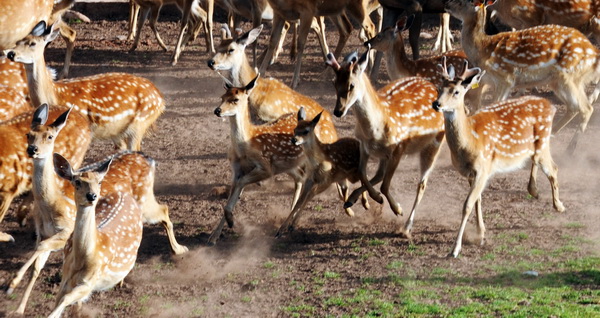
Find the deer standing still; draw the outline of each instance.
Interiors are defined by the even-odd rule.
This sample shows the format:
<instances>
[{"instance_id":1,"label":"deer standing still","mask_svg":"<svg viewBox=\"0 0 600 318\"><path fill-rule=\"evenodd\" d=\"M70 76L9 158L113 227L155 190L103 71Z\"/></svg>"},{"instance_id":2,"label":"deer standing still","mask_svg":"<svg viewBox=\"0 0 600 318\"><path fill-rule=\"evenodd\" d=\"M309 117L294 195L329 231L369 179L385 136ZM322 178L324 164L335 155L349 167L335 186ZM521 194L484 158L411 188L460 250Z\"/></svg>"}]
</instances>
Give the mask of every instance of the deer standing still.
<instances>
[{"instance_id":1,"label":"deer standing still","mask_svg":"<svg viewBox=\"0 0 600 318\"><path fill-rule=\"evenodd\" d=\"M591 83L600 84L600 52L582 33L575 29L556 25L545 25L513 32L505 32L490 36L485 33L486 13L486 6L482 4L475 5L465 0L452 0L447 3L447 8L452 15L463 21L462 34L462 44L469 61L485 70L495 86L496 95L493 101L503 100L507 98L512 88L524 88L547 84L560 100L567 105L567 113L554 128L557 133L578 114L581 119L579 126L569 145L569 150L574 151L579 137L585 130L593 110L592 104L600 93L600 87L596 87L593 93L588 97L585 92L586 86ZM486 4L495 2L490 0Z\"/></svg>"},{"instance_id":2,"label":"deer standing still","mask_svg":"<svg viewBox=\"0 0 600 318\"><path fill-rule=\"evenodd\" d=\"M457 239L450 257L457 257L460 253L464 231L469 217L474 205L478 219L478 231L482 245L484 241L485 231L481 206L481 195L490 177L496 173L519 169L529 160L533 161L528 189L531 196L538 198L536 177L538 165L547 176L551 184L554 208L562 213L565 209L559 198L559 189L557 175L558 169L552 159L550 148L550 138L553 118L556 110L547 99L529 96L497 103L484 108L469 117L466 116L464 109L464 95L473 85L477 85L485 72L478 68L468 69L466 64L461 75L456 77L452 66L447 67L444 62L445 81L440 90L438 98L432 105L435 110L443 113L446 130L446 138L451 152L453 165L469 181L470 187L469 193L463 207L463 216Z\"/></svg>"},{"instance_id":3,"label":"deer standing still","mask_svg":"<svg viewBox=\"0 0 600 318\"><path fill-rule=\"evenodd\" d=\"M119 149L140 150L143 137L148 129L164 111L165 103L161 93L149 80L126 73L107 73L93 76L54 82L47 69L43 54L46 44L55 38L57 33L51 26L47 28L43 20L35 27L30 35L18 42L18 46L6 54L12 60L25 64L32 103L38 105L45 103L70 106L87 117L95 138L112 140Z\"/></svg>"},{"instance_id":4,"label":"deer standing still","mask_svg":"<svg viewBox=\"0 0 600 318\"><path fill-rule=\"evenodd\" d=\"M337 95L337 99L334 114L338 117L344 117L350 108L355 106L355 115L357 119L355 133L361 144L360 151L360 170L362 186L352 193L346 204L351 206L355 202L362 191L368 190L370 196L378 202L383 204L383 199L372 186L382 181L381 191L386 197L393 212L397 215L402 215L402 209L390 192L391 181L401 158L409 154L419 154L420 158L421 177L412 210L404 229L404 234L409 237L416 209L424 193L429 175L432 170L444 138L444 126L443 117L432 110L430 106L437 96L437 89L433 84L419 77L407 78L393 82L376 92L365 72L368 62L369 49L359 59L356 53L349 55L340 66L333 55L329 55L328 64L334 69L336 76L334 83ZM370 155L380 159L379 166L375 176L369 181L367 177L367 165Z\"/></svg>"},{"instance_id":5,"label":"deer standing still","mask_svg":"<svg viewBox=\"0 0 600 318\"><path fill-rule=\"evenodd\" d=\"M362 27L370 38L375 35L375 27L369 16L368 6L369 0L352 0L330 1L311 0L307 1L303 0L268 0L275 13L273 21L273 26L268 49L260 68L260 73L264 74L280 40L282 29L286 21L291 21L300 20L297 45L298 50L292 82L290 86L296 88L300 80L301 63L308 33L312 22L315 17L338 15L345 11L349 15L360 21ZM337 43L339 48L341 43Z\"/></svg>"},{"instance_id":6,"label":"deer standing still","mask_svg":"<svg viewBox=\"0 0 600 318\"><path fill-rule=\"evenodd\" d=\"M16 42L22 39L28 35L33 27L41 20L48 20L52 12L53 7L55 4L55 0L4 0L0 5L0 50L4 50L9 49L15 46Z\"/></svg>"},{"instance_id":7,"label":"deer standing still","mask_svg":"<svg viewBox=\"0 0 600 318\"><path fill-rule=\"evenodd\" d=\"M74 229L64 250L64 261L62 271L62 278L55 308L49 316L51 318L59 318L66 307L74 303L79 305L90 296L92 292L109 289L124 279L134 267L142 236L142 212L133 196L126 192L114 192L104 196L100 194L101 183L109 168L111 161L108 161L93 171L75 172L66 159L55 153L54 160L55 171L60 177L71 182L74 189L74 196L77 209Z\"/></svg>"},{"instance_id":8,"label":"deer standing still","mask_svg":"<svg viewBox=\"0 0 600 318\"><path fill-rule=\"evenodd\" d=\"M230 227L234 225L233 210L245 186L265 180L277 174L288 173L295 181L295 192L292 207L296 204L302 187L302 171L299 167L303 162L305 157L300 147L292 144L293 131L297 124L296 114L286 114L274 122L257 126L251 123L249 109L249 97L256 84L256 78L243 88L228 87L227 91L222 97L222 104L213 111L219 117L229 117L231 130L230 137L232 145L229 156L233 173L233 181L230 194L224 209L224 215L212 233L209 239L209 244L215 244L220 235L225 223Z\"/></svg>"},{"instance_id":9,"label":"deer standing still","mask_svg":"<svg viewBox=\"0 0 600 318\"><path fill-rule=\"evenodd\" d=\"M55 147L55 141L66 124L71 109L67 110L51 124L46 125L48 114L48 106L44 104L37 109L33 117L30 131L27 135L28 142L27 151L33 162L33 189L36 231L38 238L38 242L35 252L23 266L11 282L8 290L10 294L17 287L31 265L35 263L34 272L16 312L23 313L29 296L35 282L49 255L52 251L62 249L73 228L76 208L73 201L72 188L69 183L59 181L55 174L51 158ZM161 222L167 231L172 250L176 255L186 252L187 248L178 244L174 236L172 223L169 218L167 206L158 204L153 191L155 168L155 162L143 154L132 152L122 152L110 157L113 167L105 177L101 196L114 192L126 192L132 195L142 210L145 223L154 223ZM78 113L74 113L71 120L75 121L79 126L79 133L87 131L90 136L85 120ZM79 169L80 173L96 169L101 164L93 164Z\"/></svg>"},{"instance_id":10,"label":"deer standing still","mask_svg":"<svg viewBox=\"0 0 600 318\"><path fill-rule=\"evenodd\" d=\"M298 113L298 124L294 131L293 143L298 146L302 146L306 159L304 167L306 175L299 197L291 212L278 231L276 237L281 236L284 232L293 230L300 212L313 197L329 188L331 184L347 180L353 183L360 181L359 163L360 159L360 142L353 138L342 138L330 144L324 144L315 137L315 128L320 119L320 114L311 120L306 120L306 113L302 107ZM348 188L346 187L339 193L343 201L348 200ZM347 208L346 212L350 217L355 214ZM364 207L368 209L367 201L363 200Z\"/></svg>"}]
</instances>

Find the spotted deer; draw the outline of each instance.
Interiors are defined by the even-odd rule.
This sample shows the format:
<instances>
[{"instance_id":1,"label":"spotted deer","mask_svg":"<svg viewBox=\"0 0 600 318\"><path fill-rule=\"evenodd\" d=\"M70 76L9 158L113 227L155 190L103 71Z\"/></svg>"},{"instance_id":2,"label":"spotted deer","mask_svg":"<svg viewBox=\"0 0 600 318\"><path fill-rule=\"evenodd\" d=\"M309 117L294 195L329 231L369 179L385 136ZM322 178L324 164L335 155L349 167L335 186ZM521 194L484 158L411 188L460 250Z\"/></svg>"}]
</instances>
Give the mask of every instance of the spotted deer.
<instances>
[{"instance_id":1,"label":"spotted deer","mask_svg":"<svg viewBox=\"0 0 600 318\"><path fill-rule=\"evenodd\" d=\"M600 84L600 71L599 52L581 32L572 28L554 25L544 25L513 32L505 32L490 36L485 33L486 6L482 4L475 5L465 0L450 0L446 6L452 15L463 21L462 34L462 45L470 62L486 71L497 93L492 101L506 100L512 88L523 88L547 84L560 100L567 105L567 114L554 126L555 132L559 131L577 115L581 118L581 122L569 145L569 150L574 151L579 137L585 130L593 110L592 103L600 93L600 85L588 98L584 90L589 83ZM493 3L493 0L488 0L487 4Z\"/></svg>"},{"instance_id":2,"label":"spotted deer","mask_svg":"<svg viewBox=\"0 0 600 318\"><path fill-rule=\"evenodd\" d=\"M55 0L5 0L0 3L0 50L4 50L9 49L15 46L16 42L22 39L28 35L33 27L41 20L48 20L52 12L53 7L55 4Z\"/></svg>"},{"instance_id":3,"label":"spotted deer","mask_svg":"<svg viewBox=\"0 0 600 318\"><path fill-rule=\"evenodd\" d=\"M277 79L259 77L256 81L255 87L249 91L249 105L262 121L271 122L288 113L297 113L301 106L305 108L307 115L313 117L323 112L320 122L316 129L317 137L323 142L330 143L337 140L337 134L330 113L326 111L314 100L295 91ZM229 71L228 79L236 87L243 87L257 77L256 71L252 68L245 52L246 46L254 42L262 31L262 25L235 39L224 40L218 47L218 53L206 63L210 68L216 71Z\"/></svg>"},{"instance_id":4,"label":"spotted deer","mask_svg":"<svg viewBox=\"0 0 600 318\"><path fill-rule=\"evenodd\" d=\"M454 68L444 64L445 79L437 99L432 105L436 111L443 113L446 130L446 137L451 153L453 165L469 181L470 187L469 193L463 207L462 220L457 239L450 257L457 257L460 253L464 231L469 217L474 205L478 219L478 232L482 245L484 241L485 231L481 206L481 195L490 177L496 173L509 171L522 168L530 159L533 163L527 192L534 197L538 197L536 177L538 165L547 176L551 184L554 208L562 213L565 209L559 198L559 189L557 175L558 169L552 158L550 150L550 140L553 118L556 110L548 100L539 97L527 96L497 103L484 108L469 117L464 113L464 94L479 82L485 72L478 68L469 69L466 64L461 75L455 77Z\"/></svg>"},{"instance_id":5,"label":"spotted deer","mask_svg":"<svg viewBox=\"0 0 600 318\"><path fill-rule=\"evenodd\" d=\"M243 88L228 87L226 93L221 97L222 103L213 112L219 117L229 117L230 125L230 137L232 145L230 149L229 157L233 172L233 181L230 194L224 209L224 215L212 233L209 239L209 244L215 244L219 237L226 221L229 227L234 226L233 210L245 186L265 180L277 174L288 173L295 181L295 193L292 203L293 207L298 199L302 185L302 171L299 167L303 162L305 157L300 147L292 144L293 131L297 124L296 114L286 114L274 122L256 126L251 122L248 103L251 93L257 83L256 77Z\"/></svg>"},{"instance_id":6,"label":"spotted deer","mask_svg":"<svg viewBox=\"0 0 600 318\"><path fill-rule=\"evenodd\" d=\"M23 97L21 92L8 86L0 85L0 122L8 120L16 116L25 112L32 110L31 104Z\"/></svg>"},{"instance_id":7,"label":"spotted deer","mask_svg":"<svg viewBox=\"0 0 600 318\"><path fill-rule=\"evenodd\" d=\"M600 1L594 0L560 1L544 0L504 0L497 1L490 7L501 21L506 24L515 29L523 29L545 24L553 24L566 26L576 28L596 42L596 44L600 43Z\"/></svg>"},{"instance_id":8,"label":"spotted deer","mask_svg":"<svg viewBox=\"0 0 600 318\"><path fill-rule=\"evenodd\" d=\"M26 152L27 144L26 134L29 132L34 112L33 110L4 122L0 123L0 221L3 219L13 199L18 196L32 189L32 177L33 165ZM84 132L88 129L88 122L80 114L73 114L72 119L64 128L64 133L55 140L55 150L62 152L64 156L69 158L74 165L78 165L82 162L92 136ZM53 121L63 113L67 107L50 106L48 118ZM0 241L13 241L13 237L3 232Z\"/></svg>"},{"instance_id":9,"label":"spotted deer","mask_svg":"<svg viewBox=\"0 0 600 318\"><path fill-rule=\"evenodd\" d=\"M362 27L370 38L376 34L375 27L369 16L368 8L369 4L369 0L342 0L334 1L308 0L269 0L269 4L273 7L274 12L273 25L268 48L260 68L260 73L264 74L280 40L281 34L285 21L300 21L297 44L298 50L292 82L290 86L295 89L300 81L300 76L301 64L307 37L312 22L315 17L324 16L333 16L338 15L344 12L359 21Z\"/></svg>"},{"instance_id":10,"label":"spotted deer","mask_svg":"<svg viewBox=\"0 0 600 318\"><path fill-rule=\"evenodd\" d=\"M46 27L46 23L42 20L33 30L30 35L18 42L17 46L6 54L12 60L25 64L32 104L39 105L44 103L65 105L73 108L88 118L94 138L112 140L120 149L140 150L142 139L148 129L164 111L165 102L160 92L149 80L129 74L121 73L109 73L56 82L51 79L51 75L47 69L43 55L46 44L55 38L58 33L51 27Z\"/></svg>"},{"instance_id":11,"label":"spotted deer","mask_svg":"<svg viewBox=\"0 0 600 318\"><path fill-rule=\"evenodd\" d=\"M110 160L94 170L85 172L75 171L64 157L54 154L54 164L57 175L70 182L74 189L74 195L76 210L75 226L64 250L64 261L62 269L62 278L55 307L49 317L58 318L67 306L76 303L80 306L94 291L102 291L110 288L122 281L134 267L142 236L142 212L136 201L129 192L113 192L104 196L100 193L101 183L110 166Z\"/></svg>"},{"instance_id":12,"label":"spotted deer","mask_svg":"<svg viewBox=\"0 0 600 318\"><path fill-rule=\"evenodd\" d=\"M321 113L311 120L306 120L306 113L302 107L298 113L298 122L291 142L297 146L302 146L306 159L305 170L306 176L298 199L291 212L278 231L276 237L281 236L284 232L293 230L300 212L314 196L324 191L334 183L347 180L353 183L360 181L359 163L360 159L360 146L359 141L353 138L341 138L333 143L327 144L320 142L315 135L315 128L320 119ZM348 188L344 187L339 194L344 201L348 199ZM346 208L346 213L350 216L354 216L352 209ZM368 201L363 197L363 206L368 209Z\"/></svg>"},{"instance_id":13,"label":"spotted deer","mask_svg":"<svg viewBox=\"0 0 600 318\"><path fill-rule=\"evenodd\" d=\"M362 186L352 192L345 206L353 205L362 191L368 190L370 196L379 203L383 203L383 199L372 186L382 181L381 191L385 196L393 212L397 215L402 215L402 209L390 192L392 178L402 157L409 154L418 154L420 158L421 177L412 210L403 233L409 237L416 209L424 193L428 179L438 155L444 136L444 126L443 117L435 112L430 106L437 96L437 88L428 81L418 77L411 77L395 81L376 91L365 72L368 62L369 49L360 58L354 53L346 57L341 66L336 60L331 54L327 62L337 74L334 83L337 97L334 115L342 118L354 105L357 122L355 133L361 145L359 168ZM379 166L374 177L369 181L367 177L367 165L370 155L379 158Z\"/></svg>"},{"instance_id":14,"label":"spotted deer","mask_svg":"<svg viewBox=\"0 0 600 318\"><path fill-rule=\"evenodd\" d=\"M16 313L23 313L33 286L50 253L63 248L74 227L76 206L73 200L72 186L66 182L62 182L56 177L51 158L55 147L55 141L66 124L72 109L67 110L52 123L47 126L48 106L44 104L37 109L31 124L31 129L27 135L27 152L33 163L33 185L32 190L34 198L35 221L38 240L35 252L23 266L9 285L8 293L12 293L18 285L30 267L35 263L34 271ZM133 152L122 152L108 157L112 164L112 168L104 178L104 185L100 194L103 196L113 192L126 192L132 195L142 210L143 218L145 223L154 223L161 222L167 231L172 250L176 255L186 252L187 248L178 244L173 233L173 226L168 214L168 206L157 203L153 191L155 168L155 164L153 160L141 153ZM92 171L104 162L90 165L79 169L80 172ZM87 130L89 136L89 129L81 129L80 133ZM75 113L70 116L79 115Z\"/></svg>"},{"instance_id":15,"label":"spotted deer","mask_svg":"<svg viewBox=\"0 0 600 318\"><path fill-rule=\"evenodd\" d=\"M24 65L20 63L14 62L9 59L5 57L0 57L0 84L11 88L19 92L22 97L28 100L29 98L29 91L27 81L27 77Z\"/></svg>"}]
</instances>

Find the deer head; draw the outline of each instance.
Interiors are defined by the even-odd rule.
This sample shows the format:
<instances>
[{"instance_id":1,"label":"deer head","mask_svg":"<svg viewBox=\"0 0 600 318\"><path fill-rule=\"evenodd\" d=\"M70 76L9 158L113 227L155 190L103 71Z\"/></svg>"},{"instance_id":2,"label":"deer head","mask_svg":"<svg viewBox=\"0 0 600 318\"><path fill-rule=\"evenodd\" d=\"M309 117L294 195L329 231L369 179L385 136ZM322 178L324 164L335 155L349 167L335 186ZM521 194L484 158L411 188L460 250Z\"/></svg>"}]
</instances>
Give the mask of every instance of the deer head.
<instances>
[{"instance_id":1,"label":"deer head","mask_svg":"<svg viewBox=\"0 0 600 318\"><path fill-rule=\"evenodd\" d=\"M36 25L28 36L18 42L15 48L5 51L6 56L12 61L27 64L33 64L35 61L37 56L42 56L46 45L57 37L59 33L59 30L55 30L52 26L47 27L46 22L42 21Z\"/></svg>"},{"instance_id":2,"label":"deer head","mask_svg":"<svg viewBox=\"0 0 600 318\"><path fill-rule=\"evenodd\" d=\"M55 171L58 176L70 182L75 187L75 201L78 206L91 206L97 203L97 201L100 196L101 182L108 171L113 158L111 158L94 170L82 172L74 172L68 160L56 153L54 155L54 163Z\"/></svg>"},{"instance_id":3,"label":"deer head","mask_svg":"<svg viewBox=\"0 0 600 318\"><path fill-rule=\"evenodd\" d=\"M414 15L400 17L395 26L386 28L380 32L374 37L364 43L365 46L381 51L390 51L393 44L399 35L399 33L406 30L410 28L412 24L414 19Z\"/></svg>"},{"instance_id":4,"label":"deer head","mask_svg":"<svg viewBox=\"0 0 600 318\"><path fill-rule=\"evenodd\" d=\"M253 80L248 83L245 87L241 88L232 87L229 83L225 83L226 93L221 97L222 101L221 105L214 110L214 114L220 117L224 117L233 116L237 115L241 107L247 107L248 97L255 86L256 82L260 75L257 75Z\"/></svg>"},{"instance_id":5,"label":"deer head","mask_svg":"<svg viewBox=\"0 0 600 318\"><path fill-rule=\"evenodd\" d=\"M27 153L30 158L44 158L53 152L56 138L58 134L64 127L71 111L71 108L62 114L51 124L46 126L45 124L48 118L49 108L47 104L43 104L37 108L33 115L30 132L27 135L27 140L28 144L27 149Z\"/></svg>"},{"instance_id":6,"label":"deer head","mask_svg":"<svg viewBox=\"0 0 600 318\"><path fill-rule=\"evenodd\" d=\"M322 112L317 115L314 119L310 121L306 120L306 113L303 107L301 107L297 114L298 123L294 131L294 136L292 139L292 143L299 146L307 142L309 138L306 137L312 132L313 132L321 117Z\"/></svg>"},{"instance_id":7,"label":"deer head","mask_svg":"<svg viewBox=\"0 0 600 318\"><path fill-rule=\"evenodd\" d=\"M334 84L337 96L336 105L334 111L334 115L338 117L342 117L346 115L347 111L365 94L364 81L369 80L362 76L368 64L368 57L370 49L369 49L359 58L356 52L352 53L345 58L341 65L338 64L333 54L329 53L327 56L326 64L332 67L336 74Z\"/></svg>"},{"instance_id":8,"label":"deer head","mask_svg":"<svg viewBox=\"0 0 600 318\"><path fill-rule=\"evenodd\" d=\"M231 70L244 59L246 59L244 48L256 40L262 31L263 25L260 26L236 38L236 37L229 39L224 39L217 48L217 52L212 59L208 60L207 63L208 67L214 70Z\"/></svg>"},{"instance_id":9,"label":"deer head","mask_svg":"<svg viewBox=\"0 0 600 318\"><path fill-rule=\"evenodd\" d=\"M443 65L438 65L442 72L443 76L443 83L438 93L438 99L432 103L432 107L439 112L454 112L459 105L464 105L464 95L472 88L477 88L481 79L485 72L478 68L468 69L468 62L465 62L464 70L462 74L458 76L455 76L455 71L452 65L447 66L445 56L442 60Z\"/></svg>"}]
</instances>

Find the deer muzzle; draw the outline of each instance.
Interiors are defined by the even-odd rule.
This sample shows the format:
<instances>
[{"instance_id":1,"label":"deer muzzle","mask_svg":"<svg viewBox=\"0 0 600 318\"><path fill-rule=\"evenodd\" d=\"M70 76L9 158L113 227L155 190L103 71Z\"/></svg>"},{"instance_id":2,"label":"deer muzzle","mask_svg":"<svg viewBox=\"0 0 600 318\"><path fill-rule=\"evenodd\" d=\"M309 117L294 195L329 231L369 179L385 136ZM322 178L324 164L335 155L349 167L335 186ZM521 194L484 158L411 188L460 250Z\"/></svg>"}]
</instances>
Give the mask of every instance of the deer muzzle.
<instances>
[{"instance_id":1,"label":"deer muzzle","mask_svg":"<svg viewBox=\"0 0 600 318\"><path fill-rule=\"evenodd\" d=\"M221 117L221 113L222 111L220 107L218 107L214 110L214 114L219 117Z\"/></svg>"},{"instance_id":2,"label":"deer muzzle","mask_svg":"<svg viewBox=\"0 0 600 318\"><path fill-rule=\"evenodd\" d=\"M16 55L14 51L10 51L6 53L8 59L9 59L14 62L15 55Z\"/></svg>"},{"instance_id":3,"label":"deer muzzle","mask_svg":"<svg viewBox=\"0 0 600 318\"><path fill-rule=\"evenodd\" d=\"M432 104L433 109L438 112L440 111L441 107L441 105L438 100L435 100Z\"/></svg>"},{"instance_id":4,"label":"deer muzzle","mask_svg":"<svg viewBox=\"0 0 600 318\"><path fill-rule=\"evenodd\" d=\"M87 194L86 192L86 199L90 202L92 202L96 200L97 196L95 193L88 192Z\"/></svg>"},{"instance_id":5,"label":"deer muzzle","mask_svg":"<svg viewBox=\"0 0 600 318\"><path fill-rule=\"evenodd\" d=\"M27 153L29 157L29 158L33 158L37 153L38 151L38 147L33 145L29 145L27 148Z\"/></svg>"},{"instance_id":6,"label":"deer muzzle","mask_svg":"<svg viewBox=\"0 0 600 318\"><path fill-rule=\"evenodd\" d=\"M214 70L214 67L215 63L214 59L209 59L207 62L207 66L212 69Z\"/></svg>"}]
</instances>

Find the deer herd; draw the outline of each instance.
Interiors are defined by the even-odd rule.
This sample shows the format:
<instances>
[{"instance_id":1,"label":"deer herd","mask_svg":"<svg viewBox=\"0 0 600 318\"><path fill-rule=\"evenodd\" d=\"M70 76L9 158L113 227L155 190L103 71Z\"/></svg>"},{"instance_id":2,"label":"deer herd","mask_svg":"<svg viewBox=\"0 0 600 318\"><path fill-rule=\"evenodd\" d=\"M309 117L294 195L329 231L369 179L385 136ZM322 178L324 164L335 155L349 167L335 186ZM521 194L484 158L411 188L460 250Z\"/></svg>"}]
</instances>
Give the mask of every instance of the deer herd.
<instances>
[{"instance_id":1,"label":"deer herd","mask_svg":"<svg viewBox=\"0 0 600 318\"><path fill-rule=\"evenodd\" d=\"M295 186L290 213L276 233L277 238L294 229L299 215L311 199L335 183L347 216L355 216L352 206L360 198L364 209L370 209L369 198L383 205L383 194L395 216L404 212L391 190L393 178L402 157L418 154L421 172L412 209L400 233L410 239L416 212L445 139L450 151L453 165L471 186L462 209L462 220L450 257L458 257L469 216L474 207L481 244L485 235L481 195L491 175L518 169L532 161L528 192L537 199L537 171L539 167L550 182L554 210L566 211L559 197L558 170L550 151L551 138L577 116L579 123L566 151L573 152L588 123L600 91L600 52L593 42L600 38L599 3L589 0L562 2L544 0L362 0L131 0L130 31L131 51L136 49L147 18L161 48L168 50L156 27L162 5L175 3L184 14L171 63L176 64L183 47L204 30L208 52L212 55L206 64L224 80L226 90L213 114L229 119L231 144L229 154L233 183L221 219L209 237L209 245L216 244L225 225L234 227L234 209L245 187L283 173L292 176ZM7 57L0 59L0 221L4 218L14 198L29 193L30 208L25 202L18 210L21 220L30 209L37 239L35 249L9 283L7 293L14 293L30 268L32 273L15 313L23 314L38 277L52 251L63 251L62 279L55 307L49 317L60 317L67 306L82 303L95 291L108 289L123 281L135 263L144 223L162 223L174 255L189 251L176 238L167 206L157 202L154 192L156 162L141 151L143 138L165 110L165 101L159 89L148 79L125 73L108 73L57 81L43 58L46 45L60 34L67 43L67 56L61 77L67 76L76 33L63 19L74 0L7 0L0 18L0 46ZM300 84L302 58L311 27L319 35L326 65L333 70L336 101L333 115L340 118L352 113L356 121L355 138L338 138L334 118L317 101L293 89ZM412 60L405 51L402 30L420 30L422 12L441 13L450 14L462 22L462 50L449 51L433 57L421 58L411 32ZM291 86L263 75L276 57L288 27L298 31L291 45L298 48ZM247 32L225 32L219 45L213 45L213 13L215 4L229 12L232 27L239 26L238 15L252 20L253 28ZM92 140L111 140L119 151L100 161L81 166ZM543 88L547 86L566 107L566 113L553 125L556 108L546 98L530 95L511 98L512 93L521 94L525 88ZM354 23L360 26L365 46L364 53L355 52L338 61ZM329 17L341 35L335 54L330 53L325 42L324 17ZM377 90L376 67L375 51L383 52L391 82ZM263 29L262 21L272 21L271 36L264 55L256 56L257 43ZM514 30L494 34L485 33L492 9L495 17ZM379 166L371 179L367 170L370 156L379 159ZM15 241L11 234L0 232L0 241ZM370 17L383 14L379 27ZM248 45L253 45L252 60L245 53ZM373 187L381 182L380 193ZM440 46L450 46L446 38Z\"/></svg>"}]
</instances>

